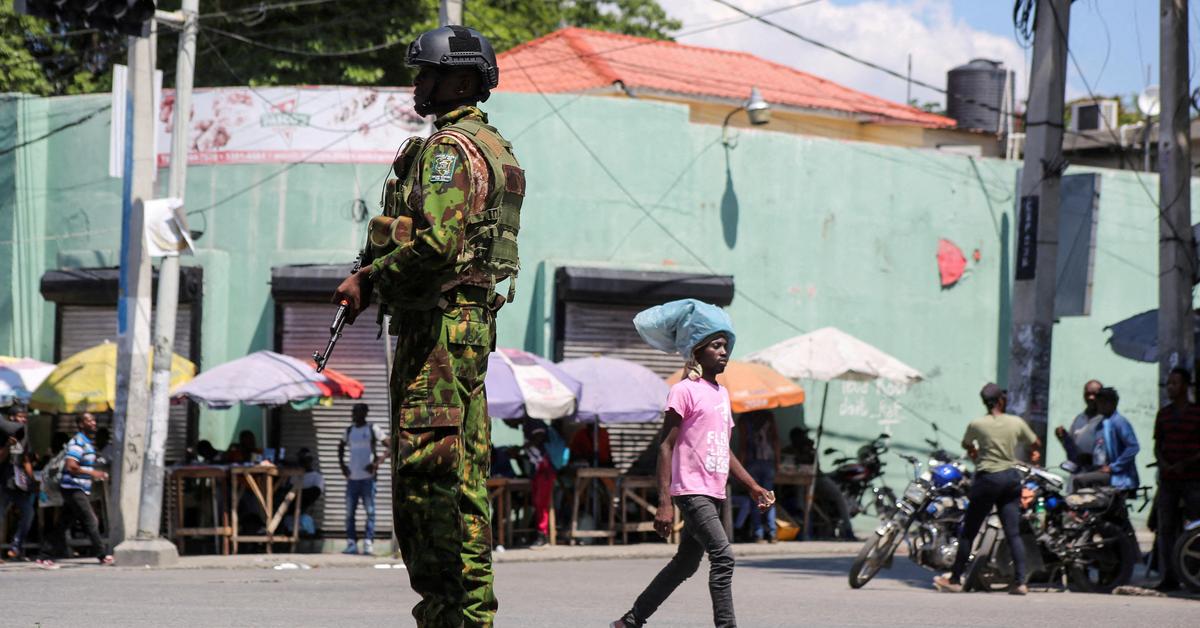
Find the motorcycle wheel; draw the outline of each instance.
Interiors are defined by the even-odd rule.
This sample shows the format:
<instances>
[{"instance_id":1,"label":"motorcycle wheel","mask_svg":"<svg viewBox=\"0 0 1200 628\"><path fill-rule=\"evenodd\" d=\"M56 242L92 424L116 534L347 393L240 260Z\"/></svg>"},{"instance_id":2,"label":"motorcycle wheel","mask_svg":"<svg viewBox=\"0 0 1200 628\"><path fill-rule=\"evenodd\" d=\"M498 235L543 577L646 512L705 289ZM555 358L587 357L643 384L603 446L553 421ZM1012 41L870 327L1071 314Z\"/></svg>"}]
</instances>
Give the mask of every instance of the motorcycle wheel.
<instances>
[{"instance_id":1,"label":"motorcycle wheel","mask_svg":"<svg viewBox=\"0 0 1200 628\"><path fill-rule=\"evenodd\" d=\"M1000 572L993 564L994 556L998 543L1002 542L1001 535L995 528L988 526L981 535L980 540L968 563L961 580L966 591L998 591L1006 589L1009 585L1011 577Z\"/></svg>"},{"instance_id":2,"label":"motorcycle wheel","mask_svg":"<svg viewBox=\"0 0 1200 628\"><path fill-rule=\"evenodd\" d=\"M1109 593L1116 588L1129 582L1139 556L1139 549L1135 540L1126 530L1116 524L1105 522L1098 524L1082 541L1089 545L1099 545L1083 549L1080 554L1080 559L1068 566L1068 586L1073 591L1097 593Z\"/></svg>"},{"instance_id":3,"label":"motorcycle wheel","mask_svg":"<svg viewBox=\"0 0 1200 628\"><path fill-rule=\"evenodd\" d=\"M857 589L862 587L874 577L895 551L901 539L901 532L894 527L890 527L883 535L873 533L858 554L851 566L849 573L849 583L852 588Z\"/></svg>"},{"instance_id":4,"label":"motorcycle wheel","mask_svg":"<svg viewBox=\"0 0 1200 628\"><path fill-rule=\"evenodd\" d=\"M1190 591L1200 593L1200 528L1196 528L1182 535L1176 543L1172 556L1176 562L1175 566L1179 581Z\"/></svg>"}]
</instances>

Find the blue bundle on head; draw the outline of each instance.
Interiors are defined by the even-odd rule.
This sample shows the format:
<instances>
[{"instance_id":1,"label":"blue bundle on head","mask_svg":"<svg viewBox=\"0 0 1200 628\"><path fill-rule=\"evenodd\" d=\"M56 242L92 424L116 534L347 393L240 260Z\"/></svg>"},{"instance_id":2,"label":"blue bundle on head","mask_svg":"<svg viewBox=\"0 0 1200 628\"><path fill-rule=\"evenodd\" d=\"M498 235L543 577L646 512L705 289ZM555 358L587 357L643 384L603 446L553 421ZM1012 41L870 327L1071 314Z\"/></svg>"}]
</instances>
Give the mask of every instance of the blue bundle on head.
<instances>
[{"instance_id":1,"label":"blue bundle on head","mask_svg":"<svg viewBox=\"0 0 1200 628\"><path fill-rule=\"evenodd\" d=\"M717 306L694 299L684 299L652 307L637 314L633 321L638 333L650 346L668 353L677 353L689 360L700 342L717 333L724 333L727 337L729 351L733 348L735 337L731 319L725 311Z\"/></svg>"}]
</instances>

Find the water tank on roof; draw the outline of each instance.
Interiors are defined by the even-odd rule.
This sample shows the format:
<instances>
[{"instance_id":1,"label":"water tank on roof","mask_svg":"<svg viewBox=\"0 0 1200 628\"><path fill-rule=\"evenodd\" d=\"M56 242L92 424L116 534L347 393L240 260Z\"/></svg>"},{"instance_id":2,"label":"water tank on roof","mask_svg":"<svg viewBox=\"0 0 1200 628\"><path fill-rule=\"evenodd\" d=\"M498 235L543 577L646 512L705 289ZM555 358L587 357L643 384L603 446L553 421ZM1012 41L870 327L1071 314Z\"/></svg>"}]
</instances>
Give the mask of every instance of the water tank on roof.
<instances>
[{"instance_id":1,"label":"water tank on roof","mask_svg":"<svg viewBox=\"0 0 1200 628\"><path fill-rule=\"evenodd\" d=\"M975 59L966 64L952 69L947 74L947 115L957 121L958 127L994 133L1002 129L1001 110L1003 104L1007 71L1000 62L986 59Z\"/></svg>"}]
</instances>

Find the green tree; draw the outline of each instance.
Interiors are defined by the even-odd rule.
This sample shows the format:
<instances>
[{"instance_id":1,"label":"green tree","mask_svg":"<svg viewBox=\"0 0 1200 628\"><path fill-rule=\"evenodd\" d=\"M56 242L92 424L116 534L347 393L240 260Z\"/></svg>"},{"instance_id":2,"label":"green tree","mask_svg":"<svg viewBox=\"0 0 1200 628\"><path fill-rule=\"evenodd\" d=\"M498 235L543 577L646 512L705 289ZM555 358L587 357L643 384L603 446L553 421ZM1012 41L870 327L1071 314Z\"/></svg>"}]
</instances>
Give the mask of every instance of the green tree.
<instances>
[{"instance_id":1,"label":"green tree","mask_svg":"<svg viewBox=\"0 0 1200 628\"><path fill-rule=\"evenodd\" d=\"M61 25L52 25L41 19L15 14L12 0L0 0L0 92L19 92L43 96L108 91L111 85L110 58L114 52L122 52L124 44L119 38L92 32L72 33Z\"/></svg>"},{"instance_id":2,"label":"green tree","mask_svg":"<svg viewBox=\"0 0 1200 628\"><path fill-rule=\"evenodd\" d=\"M355 0L286 2L282 0L203 0L195 81L197 86L323 84L410 85L413 73L402 64L406 46L419 32L436 26L438 0ZM0 16L4 29L0 37L0 89L44 95L110 90L112 63L124 63L125 38L87 31L86 25L57 25L35 18L13 15L12 0L0 0ZM489 37L499 52L566 26L576 26L662 39L681 26L654 0L466 0L464 21ZM169 77L175 66L177 32L171 26L159 25L157 66ZM163 0L158 8L172 10L179 8L179 0Z\"/></svg>"}]
</instances>

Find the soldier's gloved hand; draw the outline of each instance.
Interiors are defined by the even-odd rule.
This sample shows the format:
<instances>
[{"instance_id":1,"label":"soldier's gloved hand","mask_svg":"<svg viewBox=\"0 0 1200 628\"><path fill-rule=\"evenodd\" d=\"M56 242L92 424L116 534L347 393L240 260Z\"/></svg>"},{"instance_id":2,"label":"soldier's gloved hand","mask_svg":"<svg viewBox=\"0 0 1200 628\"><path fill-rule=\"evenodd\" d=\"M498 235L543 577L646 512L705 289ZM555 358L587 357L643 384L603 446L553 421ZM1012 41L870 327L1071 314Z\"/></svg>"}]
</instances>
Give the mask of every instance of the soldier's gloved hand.
<instances>
[{"instance_id":1,"label":"soldier's gloved hand","mask_svg":"<svg viewBox=\"0 0 1200 628\"><path fill-rule=\"evenodd\" d=\"M352 324L358 315L370 305L370 301L373 290L368 267L348 277L338 286L331 302L338 304L346 300L348 313L346 322Z\"/></svg>"}]
</instances>

